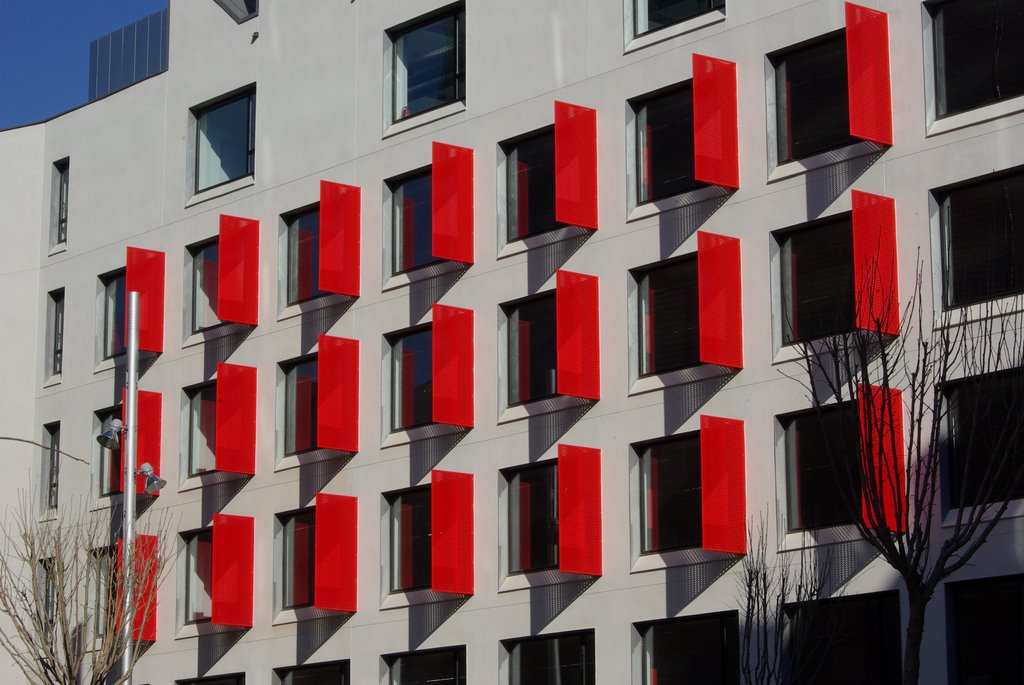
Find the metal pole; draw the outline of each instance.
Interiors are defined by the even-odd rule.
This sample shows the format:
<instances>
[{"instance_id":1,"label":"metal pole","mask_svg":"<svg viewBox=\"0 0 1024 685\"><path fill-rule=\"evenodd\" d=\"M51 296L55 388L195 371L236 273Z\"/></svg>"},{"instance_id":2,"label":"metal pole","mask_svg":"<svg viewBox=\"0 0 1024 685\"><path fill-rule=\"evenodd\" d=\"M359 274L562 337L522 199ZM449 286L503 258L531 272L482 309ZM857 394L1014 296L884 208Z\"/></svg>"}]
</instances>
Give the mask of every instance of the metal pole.
<instances>
[{"instance_id":1,"label":"metal pole","mask_svg":"<svg viewBox=\"0 0 1024 685\"><path fill-rule=\"evenodd\" d=\"M122 455L124 474L122 536L122 597L123 601L121 630L125 646L121 661L122 677L129 673L133 658L134 642L133 638L135 601L134 575L135 513L136 507L135 484L137 437L137 402L139 335L139 292L132 291L127 294L127 349L125 415L125 428ZM131 677L124 679L125 685L131 685Z\"/></svg>"}]
</instances>

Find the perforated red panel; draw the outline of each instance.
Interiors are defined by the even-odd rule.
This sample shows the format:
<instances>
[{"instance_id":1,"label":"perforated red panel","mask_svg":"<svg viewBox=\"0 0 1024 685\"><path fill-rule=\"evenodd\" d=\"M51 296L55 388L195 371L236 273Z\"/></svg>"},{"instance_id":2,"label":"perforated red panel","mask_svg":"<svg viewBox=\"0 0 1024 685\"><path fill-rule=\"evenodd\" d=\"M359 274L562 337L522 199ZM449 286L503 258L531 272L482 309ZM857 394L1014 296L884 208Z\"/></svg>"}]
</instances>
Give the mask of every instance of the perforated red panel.
<instances>
[{"instance_id":1,"label":"perforated red panel","mask_svg":"<svg viewBox=\"0 0 1024 685\"><path fill-rule=\"evenodd\" d=\"M893 145L888 25L888 15L884 12L849 3L845 3L850 132L852 136L886 145Z\"/></svg>"},{"instance_id":2,"label":"perforated red panel","mask_svg":"<svg viewBox=\"0 0 1024 685\"><path fill-rule=\"evenodd\" d=\"M214 514L213 522L212 585L212 624L251 627L253 611L254 559L254 521L253 517Z\"/></svg>"},{"instance_id":3,"label":"perforated red panel","mask_svg":"<svg viewBox=\"0 0 1024 685\"><path fill-rule=\"evenodd\" d=\"M358 452L359 416L359 340L322 335L319 338L317 401L317 443L319 447L350 452Z\"/></svg>"},{"instance_id":4,"label":"perforated red panel","mask_svg":"<svg viewBox=\"0 0 1024 685\"><path fill-rule=\"evenodd\" d=\"M355 613L357 605L358 503L356 497L318 493L316 497L316 514L314 594L314 604L317 608Z\"/></svg>"},{"instance_id":5,"label":"perforated red panel","mask_svg":"<svg viewBox=\"0 0 1024 685\"><path fill-rule=\"evenodd\" d=\"M359 187L320 180L319 287L323 290L355 297L360 295L360 280L361 192Z\"/></svg>"},{"instance_id":6,"label":"perforated red panel","mask_svg":"<svg viewBox=\"0 0 1024 685\"><path fill-rule=\"evenodd\" d=\"M153 468L155 474L160 475L161 465L162 395L157 392L139 390L138 393L136 449L138 467L145 463L149 463ZM135 478L137 494L145 494L145 478L138 474ZM122 389L122 421L127 426L126 415L126 391ZM120 480L122 485L120 491L124 493L124 474L122 469Z\"/></svg>"},{"instance_id":7,"label":"perforated red panel","mask_svg":"<svg viewBox=\"0 0 1024 685\"><path fill-rule=\"evenodd\" d=\"M474 501L473 492L474 478L472 474L433 470L431 476L431 585L433 591L470 595L474 593Z\"/></svg>"},{"instance_id":8,"label":"perforated red panel","mask_svg":"<svg viewBox=\"0 0 1024 685\"><path fill-rule=\"evenodd\" d=\"M557 469L558 487L559 570L565 572L596 576L602 575L601 475L601 453L600 449L559 444Z\"/></svg>"},{"instance_id":9,"label":"perforated red panel","mask_svg":"<svg viewBox=\"0 0 1024 685\"><path fill-rule=\"evenodd\" d=\"M157 637L156 626L158 577L160 571L159 562L159 538L153 535L138 535L136 538L133 580L136 585L133 621L133 639L145 642L155 642ZM123 584L119 584L116 595L116 607L111 607L115 617L115 630L120 630L122 623ZM123 540L119 539L117 545L117 564L118 574L123 578Z\"/></svg>"},{"instance_id":10,"label":"perforated red panel","mask_svg":"<svg viewBox=\"0 0 1024 685\"><path fill-rule=\"evenodd\" d=\"M163 350L165 273L165 253L128 246L126 258L125 309L127 313L127 293L134 291L139 292L139 349L161 354ZM127 340L127 317L125 323L125 340Z\"/></svg>"},{"instance_id":11,"label":"perforated red panel","mask_svg":"<svg viewBox=\"0 0 1024 685\"><path fill-rule=\"evenodd\" d=\"M856 324L858 328L871 331L879 331L888 335L898 335L900 326L900 309L898 279L895 205L894 199L853 190L852 194L853 214L854 278L856 306Z\"/></svg>"},{"instance_id":12,"label":"perforated red panel","mask_svg":"<svg viewBox=\"0 0 1024 685\"><path fill-rule=\"evenodd\" d=\"M741 554L746 554L746 512L744 421L701 415L700 420L703 549Z\"/></svg>"},{"instance_id":13,"label":"perforated red panel","mask_svg":"<svg viewBox=\"0 0 1024 685\"><path fill-rule=\"evenodd\" d=\"M703 363L714 364L739 369L743 366L742 293L740 239L698 231L698 287L700 338L700 358Z\"/></svg>"},{"instance_id":14,"label":"perforated red panel","mask_svg":"<svg viewBox=\"0 0 1024 685\"><path fill-rule=\"evenodd\" d=\"M736 63L693 53L693 97L695 178L701 182L739 189L737 67Z\"/></svg>"},{"instance_id":15,"label":"perforated red panel","mask_svg":"<svg viewBox=\"0 0 1024 685\"><path fill-rule=\"evenodd\" d=\"M259 221L226 215L220 215L218 283L218 308L217 315L220 320L245 324L254 326L258 324L259 264Z\"/></svg>"},{"instance_id":16,"label":"perforated red panel","mask_svg":"<svg viewBox=\"0 0 1024 685\"><path fill-rule=\"evenodd\" d=\"M432 367L433 371L432 402L432 418L434 422L471 428L474 424L474 314L472 310L435 304L432 309L433 314Z\"/></svg>"},{"instance_id":17,"label":"perforated red panel","mask_svg":"<svg viewBox=\"0 0 1024 685\"><path fill-rule=\"evenodd\" d=\"M253 367L222 363L217 365L216 394L216 431L215 462L216 470L255 475L256 433L257 369Z\"/></svg>"},{"instance_id":18,"label":"perforated red panel","mask_svg":"<svg viewBox=\"0 0 1024 685\"><path fill-rule=\"evenodd\" d=\"M598 225L597 110L589 108L555 101L555 217L558 222L596 230Z\"/></svg>"},{"instance_id":19,"label":"perforated red panel","mask_svg":"<svg viewBox=\"0 0 1024 685\"><path fill-rule=\"evenodd\" d=\"M470 264L474 262L473 181L473 149L466 148L434 142L432 149L431 208L432 214L432 254L436 257Z\"/></svg>"},{"instance_id":20,"label":"perforated red panel","mask_svg":"<svg viewBox=\"0 0 1024 685\"><path fill-rule=\"evenodd\" d=\"M559 394L575 396L593 400L600 400L600 339L599 310L599 278L594 276L559 270L556 274L556 343L557 389Z\"/></svg>"},{"instance_id":21,"label":"perforated red panel","mask_svg":"<svg viewBox=\"0 0 1024 685\"><path fill-rule=\"evenodd\" d=\"M858 385L858 400L861 429L860 441L862 462L861 471L865 479L862 489L862 514L864 525L873 529L883 529L900 534L905 533L907 529L906 483L904 461L903 412L901 390L874 386Z\"/></svg>"}]
</instances>

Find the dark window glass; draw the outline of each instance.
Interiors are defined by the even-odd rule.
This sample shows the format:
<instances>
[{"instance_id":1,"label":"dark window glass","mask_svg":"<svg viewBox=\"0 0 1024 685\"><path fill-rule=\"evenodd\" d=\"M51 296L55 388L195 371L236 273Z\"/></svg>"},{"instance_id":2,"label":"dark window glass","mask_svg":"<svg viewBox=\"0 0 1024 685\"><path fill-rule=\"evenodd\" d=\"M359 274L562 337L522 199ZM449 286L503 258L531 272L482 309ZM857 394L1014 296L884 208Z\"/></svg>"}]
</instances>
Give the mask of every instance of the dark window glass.
<instances>
[{"instance_id":1,"label":"dark window glass","mask_svg":"<svg viewBox=\"0 0 1024 685\"><path fill-rule=\"evenodd\" d=\"M347 661L342 661L325 664L315 664L306 666L284 669L277 669L277 674L281 685L349 685L349 665Z\"/></svg>"},{"instance_id":2,"label":"dark window glass","mask_svg":"<svg viewBox=\"0 0 1024 685\"><path fill-rule=\"evenodd\" d=\"M282 603L283 609L313 605L315 558L315 511L310 510L280 517L283 525L283 554L282 585L283 592Z\"/></svg>"},{"instance_id":3,"label":"dark window glass","mask_svg":"<svg viewBox=\"0 0 1024 685\"><path fill-rule=\"evenodd\" d=\"M397 274L441 261L432 255L431 173L427 172L391 185L393 205L393 271Z\"/></svg>"},{"instance_id":4,"label":"dark window glass","mask_svg":"<svg viewBox=\"0 0 1024 685\"><path fill-rule=\"evenodd\" d=\"M323 295L324 291L319 288L320 234L320 216L319 207L287 218L288 233L287 296L288 304L293 304Z\"/></svg>"},{"instance_id":5,"label":"dark window glass","mask_svg":"<svg viewBox=\"0 0 1024 685\"><path fill-rule=\"evenodd\" d=\"M694 133L692 87L688 86L637 101L632 104L636 116L637 184L638 202L643 203L694 190L705 185L695 179L694 162Z\"/></svg>"},{"instance_id":6,"label":"dark window glass","mask_svg":"<svg viewBox=\"0 0 1024 685\"><path fill-rule=\"evenodd\" d=\"M398 430L432 423L432 398L433 388L432 365L432 331L428 329L396 337L391 340L392 350L393 381L392 394L392 430Z\"/></svg>"},{"instance_id":7,"label":"dark window glass","mask_svg":"<svg viewBox=\"0 0 1024 685\"><path fill-rule=\"evenodd\" d=\"M91 550L96 566L95 572L96 576L93 586L90 590L92 594L92 608L94 612L93 625L95 637L104 635L108 627L114 625L116 618L116 612L120 609L117 602L119 586L116 575L117 569L117 546Z\"/></svg>"},{"instance_id":8,"label":"dark window glass","mask_svg":"<svg viewBox=\"0 0 1024 685\"><path fill-rule=\"evenodd\" d=\"M643 641L644 669L644 685L690 685L697 682L703 685L739 685L738 616L734 613L672 620L639 626Z\"/></svg>"},{"instance_id":9,"label":"dark window glass","mask_svg":"<svg viewBox=\"0 0 1024 685\"><path fill-rule=\"evenodd\" d=\"M515 470L505 474L509 484L509 570L513 573L554 568L558 566L559 541L558 528L557 464L545 464Z\"/></svg>"},{"instance_id":10,"label":"dark window glass","mask_svg":"<svg viewBox=\"0 0 1024 685\"><path fill-rule=\"evenodd\" d=\"M699 434L653 444L644 449L641 457L642 501L641 515L643 528L643 553L688 547L699 547L702 543L702 515L700 441Z\"/></svg>"},{"instance_id":11,"label":"dark window glass","mask_svg":"<svg viewBox=\"0 0 1024 685\"><path fill-rule=\"evenodd\" d=\"M700 364L700 337L697 268L696 257L664 265L641 272L639 283L640 288L639 327L641 334L640 374L647 375L671 371Z\"/></svg>"},{"instance_id":12,"label":"dark window glass","mask_svg":"<svg viewBox=\"0 0 1024 685\"><path fill-rule=\"evenodd\" d=\"M191 314L191 332L196 333L221 323L217 316L218 304L219 258L219 241L216 240L199 245L188 247L192 260L192 291Z\"/></svg>"},{"instance_id":13,"label":"dark window glass","mask_svg":"<svg viewBox=\"0 0 1024 685\"><path fill-rule=\"evenodd\" d=\"M401 591L431 587L431 492L429 486L406 491L390 497L391 525L391 585L392 591Z\"/></svg>"},{"instance_id":14,"label":"dark window glass","mask_svg":"<svg viewBox=\"0 0 1024 685\"><path fill-rule=\"evenodd\" d=\"M516 404L549 397L557 393L556 301L554 295L547 295L504 307L508 322L508 352L509 369L508 374L509 404Z\"/></svg>"},{"instance_id":15,"label":"dark window glass","mask_svg":"<svg viewBox=\"0 0 1024 685\"><path fill-rule=\"evenodd\" d=\"M202 530L191 533L182 534L186 546L185 595L185 623L208 622L212 615L212 567L213 535L212 530Z\"/></svg>"},{"instance_id":16,"label":"dark window glass","mask_svg":"<svg viewBox=\"0 0 1024 685\"><path fill-rule=\"evenodd\" d=\"M285 443L284 448L287 456L315 449L317 445L317 405L318 363L317 359L310 359L282 366L285 376L285 420L284 433Z\"/></svg>"},{"instance_id":17,"label":"dark window glass","mask_svg":"<svg viewBox=\"0 0 1024 685\"><path fill-rule=\"evenodd\" d=\"M216 469L216 383L209 383L185 391L187 397L189 410L188 427L188 476L192 477Z\"/></svg>"},{"instance_id":18,"label":"dark window glass","mask_svg":"<svg viewBox=\"0 0 1024 685\"><path fill-rule=\"evenodd\" d=\"M510 643L509 648L511 655L511 685L592 685L595 681L594 646L594 635L591 630L584 633L530 639Z\"/></svg>"},{"instance_id":19,"label":"dark window glass","mask_svg":"<svg viewBox=\"0 0 1024 685\"><path fill-rule=\"evenodd\" d=\"M779 162L799 159L857 142L849 133L849 113L845 35L836 35L826 40L781 54L773 59L776 72L776 101L778 156Z\"/></svg>"},{"instance_id":20,"label":"dark window glass","mask_svg":"<svg viewBox=\"0 0 1024 685\"><path fill-rule=\"evenodd\" d=\"M852 226L849 217L838 221L815 225L783 234L781 242L782 325L784 344L806 341L854 329L855 297L854 291Z\"/></svg>"},{"instance_id":21,"label":"dark window glass","mask_svg":"<svg viewBox=\"0 0 1024 685\"><path fill-rule=\"evenodd\" d=\"M944 299L947 307L960 306L1024 291L1024 172L984 181L951 190L941 195L944 254Z\"/></svg>"},{"instance_id":22,"label":"dark window glass","mask_svg":"<svg viewBox=\"0 0 1024 685\"><path fill-rule=\"evenodd\" d=\"M934 21L936 95L939 116L954 114L1024 94L1024 51L1020 48L1024 39L1024 3L1019 0L952 0L930 6Z\"/></svg>"},{"instance_id":23,"label":"dark window glass","mask_svg":"<svg viewBox=\"0 0 1024 685\"><path fill-rule=\"evenodd\" d=\"M121 458L121 448L110 450L99 446L100 454L100 496L109 496L121 492L122 488L121 483L123 476L123 470ZM100 426L100 432L107 430L113 419L121 420L122 408L118 406L109 409L96 412L96 419Z\"/></svg>"},{"instance_id":24,"label":"dark window glass","mask_svg":"<svg viewBox=\"0 0 1024 685\"><path fill-rule=\"evenodd\" d=\"M847 468L846 460L856 457L857 451L851 444L856 444L858 429L855 405L837 405L787 418L782 421L785 432L788 527L790 531L819 528L851 522L851 518L841 487L850 493L859 492L859 468Z\"/></svg>"},{"instance_id":25,"label":"dark window glass","mask_svg":"<svg viewBox=\"0 0 1024 685\"><path fill-rule=\"evenodd\" d=\"M715 9L725 8L725 0L638 0L636 10L636 20L635 33L639 35L687 20Z\"/></svg>"},{"instance_id":26,"label":"dark window glass","mask_svg":"<svg viewBox=\"0 0 1024 685\"><path fill-rule=\"evenodd\" d=\"M255 91L250 91L194 112L197 123L195 184L195 193L250 175L254 174L255 128Z\"/></svg>"},{"instance_id":27,"label":"dark window glass","mask_svg":"<svg viewBox=\"0 0 1024 685\"><path fill-rule=\"evenodd\" d=\"M51 359L50 375L60 375L62 371L64 326L64 289L50 292L51 327L52 335L50 355Z\"/></svg>"},{"instance_id":28,"label":"dark window glass","mask_svg":"<svg viewBox=\"0 0 1024 685\"><path fill-rule=\"evenodd\" d=\"M58 505L60 458L60 422L54 422L43 427L46 434L47 447L44 453L45 465L44 472L46 476L45 500L47 509L55 509Z\"/></svg>"},{"instance_id":29,"label":"dark window glass","mask_svg":"<svg viewBox=\"0 0 1024 685\"><path fill-rule=\"evenodd\" d=\"M464 647L453 648L409 653L384 657L390 672L389 685L466 685L466 656Z\"/></svg>"},{"instance_id":30,"label":"dark window glass","mask_svg":"<svg viewBox=\"0 0 1024 685\"><path fill-rule=\"evenodd\" d=\"M176 681L176 685L245 685L245 674L236 674L227 676L218 676L203 678Z\"/></svg>"},{"instance_id":31,"label":"dark window glass","mask_svg":"<svg viewBox=\"0 0 1024 685\"><path fill-rule=\"evenodd\" d=\"M67 239L68 204L69 182L69 159L64 159L54 164L55 173L57 174L57 210L56 243L61 244L65 243Z\"/></svg>"},{"instance_id":32,"label":"dark window glass","mask_svg":"<svg viewBox=\"0 0 1024 685\"><path fill-rule=\"evenodd\" d=\"M1024 576L1012 576L984 580L947 584L951 620L950 639L954 641L947 650L950 659L955 659L955 667L950 670L956 673L956 683L1008 685L1024 682L1024 595Z\"/></svg>"},{"instance_id":33,"label":"dark window glass","mask_svg":"<svg viewBox=\"0 0 1024 685\"><path fill-rule=\"evenodd\" d=\"M507 219L507 240L512 241L541 233L563 226L555 220L554 130L548 130L537 135L503 146L506 155Z\"/></svg>"},{"instance_id":34,"label":"dark window glass","mask_svg":"<svg viewBox=\"0 0 1024 685\"><path fill-rule=\"evenodd\" d=\"M103 358L109 358L125 353L125 300L126 296L125 285L125 271L121 271L101 278L104 292L103 301L104 310L103 348Z\"/></svg>"},{"instance_id":35,"label":"dark window glass","mask_svg":"<svg viewBox=\"0 0 1024 685\"><path fill-rule=\"evenodd\" d=\"M394 103L393 120L398 121L465 98L465 61L464 12L460 10L443 16L434 18L392 35L394 43Z\"/></svg>"}]
</instances>

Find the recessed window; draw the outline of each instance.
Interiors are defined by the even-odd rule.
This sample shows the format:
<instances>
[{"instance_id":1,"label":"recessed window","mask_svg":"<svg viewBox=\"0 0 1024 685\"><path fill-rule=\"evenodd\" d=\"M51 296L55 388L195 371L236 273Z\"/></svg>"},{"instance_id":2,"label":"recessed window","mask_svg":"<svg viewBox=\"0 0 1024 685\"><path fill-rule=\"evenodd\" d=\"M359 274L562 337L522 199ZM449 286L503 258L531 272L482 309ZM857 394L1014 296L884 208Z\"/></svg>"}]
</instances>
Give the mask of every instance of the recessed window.
<instances>
[{"instance_id":1,"label":"recessed window","mask_svg":"<svg viewBox=\"0 0 1024 685\"><path fill-rule=\"evenodd\" d=\"M392 430L401 430L432 423L433 387L432 358L432 329L422 329L417 331L392 336L388 338L391 348L392 372L392 415L391 424Z\"/></svg>"},{"instance_id":2,"label":"recessed window","mask_svg":"<svg viewBox=\"0 0 1024 685\"><path fill-rule=\"evenodd\" d=\"M287 303L291 305L321 296L326 293L319 286L320 236L320 217L319 207L285 217L287 228Z\"/></svg>"},{"instance_id":3,"label":"recessed window","mask_svg":"<svg viewBox=\"0 0 1024 685\"><path fill-rule=\"evenodd\" d=\"M558 490L557 467L555 462L505 471L504 475L508 484L508 524L509 573L516 573L557 568L559 560L558 507Z\"/></svg>"},{"instance_id":4,"label":"recessed window","mask_svg":"<svg viewBox=\"0 0 1024 685\"><path fill-rule=\"evenodd\" d=\"M510 685L557 685L561 683L572 683L576 685L593 685L595 681L594 638L593 630L580 633L567 634L505 642L510 658Z\"/></svg>"},{"instance_id":5,"label":"recessed window","mask_svg":"<svg viewBox=\"0 0 1024 685\"><path fill-rule=\"evenodd\" d=\"M501 145L506 158L506 218L507 238L510 242L549 231L564 225L555 220L555 173L554 130L549 128L543 132Z\"/></svg>"},{"instance_id":6,"label":"recessed window","mask_svg":"<svg viewBox=\"0 0 1024 685\"><path fill-rule=\"evenodd\" d=\"M1024 638L1024 577L1017 575L974 581L946 584L950 619L948 657L955 667L950 672L956 674L955 683L1014 683L1024 681L1024 663L1021 659L1021 645Z\"/></svg>"},{"instance_id":7,"label":"recessed window","mask_svg":"<svg viewBox=\"0 0 1024 685\"><path fill-rule=\"evenodd\" d=\"M54 163L53 169L54 177L54 197L53 204L55 219L53 230L53 241L55 246L65 244L67 239L69 185L69 172L70 166L69 157Z\"/></svg>"},{"instance_id":8,"label":"recessed window","mask_svg":"<svg viewBox=\"0 0 1024 685\"><path fill-rule=\"evenodd\" d=\"M700 438L698 434L649 444L640 451L641 491L642 553L649 553L702 546L702 506Z\"/></svg>"},{"instance_id":9,"label":"recessed window","mask_svg":"<svg viewBox=\"0 0 1024 685\"><path fill-rule=\"evenodd\" d=\"M245 685L245 674L235 674L226 676L215 676L203 678L180 680L175 681L176 685Z\"/></svg>"},{"instance_id":10,"label":"recessed window","mask_svg":"<svg viewBox=\"0 0 1024 685\"><path fill-rule=\"evenodd\" d=\"M401 273L441 261L432 254L431 172L430 171L389 183L392 199L392 240L393 253L392 268L394 273Z\"/></svg>"},{"instance_id":11,"label":"recessed window","mask_svg":"<svg viewBox=\"0 0 1024 685\"><path fill-rule=\"evenodd\" d=\"M510 405L518 404L550 397L557 394L556 302L554 294L549 294L508 305L502 305L508 324L508 401Z\"/></svg>"},{"instance_id":12,"label":"recessed window","mask_svg":"<svg viewBox=\"0 0 1024 685\"><path fill-rule=\"evenodd\" d=\"M255 89L193 111L196 123L195 174L194 191L200 192L240 178L253 175L255 152Z\"/></svg>"},{"instance_id":13,"label":"recessed window","mask_svg":"<svg viewBox=\"0 0 1024 685\"><path fill-rule=\"evenodd\" d=\"M708 12L725 7L725 0L636 0L635 19L635 35L641 35L682 22Z\"/></svg>"},{"instance_id":14,"label":"recessed window","mask_svg":"<svg viewBox=\"0 0 1024 685\"><path fill-rule=\"evenodd\" d=\"M190 478L216 469L216 383L207 383L185 390L188 405L187 438L187 473Z\"/></svg>"},{"instance_id":15,"label":"recessed window","mask_svg":"<svg viewBox=\"0 0 1024 685\"><path fill-rule=\"evenodd\" d=\"M99 446L99 467L98 471L99 483L99 492L101 496L109 496L121 492L122 486L123 469L121 458L121 447L112 450ZM121 420L122 409L119 405L111 408L96 412L95 416L99 429L96 434L106 430L114 419Z\"/></svg>"},{"instance_id":16,"label":"recessed window","mask_svg":"<svg viewBox=\"0 0 1024 685\"><path fill-rule=\"evenodd\" d=\"M349 685L349 664L347 660L328 663L310 664L309 665L275 669L277 685Z\"/></svg>"},{"instance_id":17,"label":"recessed window","mask_svg":"<svg viewBox=\"0 0 1024 685\"><path fill-rule=\"evenodd\" d=\"M850 135L845 32L839 32L815 43L774 54L770 58L775 70L775 78L777 158L780 163L804 158L858 142Z\"/></svg>"},{"instance_id":18,"label":"recessed window","mask_svg":"<svg viewBox=\"0 0 1024 685\"><path fill-rule=\"evenodd\" d=\"M684 259L637 272L639 298L640 364L640 375L648 375L672 371L700 364L700 339L697 261L695 255Z\"/></svg>"},{"instance_id":19,"label":"recessed window","mask_svg":"<svg viewBox=\"0 0 1024 685\"><path fill-rule=\"evenodd\" d=\"M420 487L387 496L390 510L391 542L391 592L430 588L431 583L431 492L429 487Z\"/></svg>"},{"instance_id":20,"label":"recessed window","mask_svg":"<svg viewBox=\"0 0 1024 685\"><path fill-rule=\"evenodd\" d=\"M238 23L242 23L258 14L258 0L213 0Z\"/></svg>"},{"instance_id":21,"label":"recessed window","mask_svg":"<svg viewBox=\"0 0 1024 685\"><path fill-rule=\"evenodd\" d=\"M432 17L409 27L389 32L393 45L393 101L392 121L396 122L465 99L465 14L461 6L456 10Z\"/></svg>"},{"instance_id":22,"label":"recessed window","mask_svg":"<svg viewBox=\"0 0 1024 685\"><path fill-rule=\"evenodd\" d=\"M277 515L282 533L282 546L281 591L280 604L282 608L287 609L310 606L314 601L315 537L315 510L306 510L289 514ZM297 682L308 682L303 679Z\"/></svg>"},{"instance_id":23,"label":"recessed window","mask_svg":"<svg viewBox=\"0 0 1024 685\"><path fill-rule=\"evenodd\" d=\"M859 434L856 404L842 404L780 418L785 434L785 450L787 523L789 532L827 527L851 522L849 495L860 491L860 471L856 464L847 464L848 460L857 458L858 451L850 446L856 444Z\"/></svg>"},{"instance_id":24,"label":"recessed window","mask_svg":"<svg viewBox=\"0 0 1024 685\"><path fill-rule=\"evenodd\" d=\"M45 509L52 510L57 508L59 499L60 448L60 421L44 425L44 435L46 447L43 454L44 494Z\"/></svg>"},{"instance_id":25,"label":"recessed window","mask_svg":"<svg viewBox=\"0 0 1024 685\"><path fill-rule=\"evenodd\" d=\"M57 618L58 586L54 558L40 559L37 565L38 580L42 595L39 609L44 626L45 636L48 638L52 637Z\"/></svg>"},{"instance_id":26,"label":"recessed window","mask_svg":"<svg viewBox=\"0 0 1024 685\"><path fill-rule=\"evenodd\" d=\"M781 322L784 344L806 341L854 330L855 300L852 226L851 219L847 216L840 219L811 225L780 233L776 238L780 246Z\"/></svg>"},{"instance_id":27,"label":"recessed window","mask_svg":"<svg viewBox=\"0 0 1024 685\"><path fill-rule=\"evenodd\" d=\"M92 607L94 611L93 627L95 636L103 636L116 619L114 612L120 610L117 604L118 584L115 574L117 568L116 545L93 550L90 562L95 564L92 592Z\"/></svg>"},{"instance_id":28,"label":"recessed window","mask_svg":"<svg viewBox=\"0 0 1024 685\"><path fill-rule=\"evenodd\" d=\"M317 443L317 402L318 362L316 358L281 364L281 370L284 375L284 451L286 455L292 455L316 449Z\"/></svg>"},{"instance_id":29,"label":"recessed window","mask_svg":"<svg viewBox=\"0 0 1024 685\"><path fill-rule=\"evenodd\" d=\"M121 354L125 351L125 314L126 282L125 271L123 270L101 277L102 297L102 326L101 333L103 358L108 359Z\"/></svg>"},{"instance_id":30,"label":"recessed window","mask_svg":"<svg viewBox=\"0 0 1024 685\"><path fill-rule=\"evenodd\" d=\"M185 584L184 619L185 623L197 623L210 621L212 614L212 568L213 534L210 528L182 534L184 544L185 566L184 580Z\"/></svg>"},{"instance_id":31,"label":"recessed window","mask_svg":"<svg viewBox=\"0 0 1024 685\"><path fill-rule=\"evenodd\" d=\"M714 615L698 616L637 625L643 644L643 685L687 685L694 682L703 685L740 685L739 660L738 615L734 612Z\"/></svg>"},{"instance_id":32,"label":"recessed window","mask_svg":"<svg viewBox=\"0 0 1024 685\"><path fill-rule=\"evenodd\" d=\"M215 239L188 247L191 264L191 300L189 316L190 320L190 330L192 335L222 323L217 316L219 270L219 240Z\"/></svg>"},{"instance_id":33,"label":"recessed window","mask_svg":"<svg viewBox=\"0 0 1024 685\"><path fill-rule=\"evenodd\" d=\"M389 672L388 685L466 685L466 652L465 647L457 647L384 656Z\"/></svg>"},{"instance_id":34,"label":"recessed window","mask_svg":"<svg viewBox=\"0 0 1024 685\"><path fill-rule=\"evenodd\" d=\"M61 289L50 292L48 296L48 319L49 344L48 348L49 366L49 376L58 376L62 375L63 359L64 325L65 311L64 313L65 291Z\"/></svg>"},{"instance_id":35,"label":"recessed window","mask_svg":"<svg viewBox=\"0 0 1024 685\"><path fill-rule=\"evenodd\" d=\"M951 0L944 2L930 2L925 4L933 19L937 113L941 117L962 112L1024 94L1024 52L1020 48L1024 35L1024 7L1017 1L995 0Z\"/></svg>"},{"instance_id":36,"label":"recessed window","mask_svg":"<svg viewBox=\"0 0 1024 685\"><path fill-rule=\"evenodd\" d=\"M630 105L635 115L637 202L644 203L669 197L704 187L705 183L695 180L693 98L691 85L632 101Z\"/></svg>"},{"instance_id":37,"label":"recessed window","mask_svg":"<svg viewBox=\"0 0 1024 685\"><path fill-rule=\"evenodd\" d=\"M1024 238L1019 231L1024 214L1024 173L1018 171L1014 174L991 178L936 193L936 199L940 202L943 246L944 302L947 308L962 306L1024 291Z\"/></svg>"}]
</instances>

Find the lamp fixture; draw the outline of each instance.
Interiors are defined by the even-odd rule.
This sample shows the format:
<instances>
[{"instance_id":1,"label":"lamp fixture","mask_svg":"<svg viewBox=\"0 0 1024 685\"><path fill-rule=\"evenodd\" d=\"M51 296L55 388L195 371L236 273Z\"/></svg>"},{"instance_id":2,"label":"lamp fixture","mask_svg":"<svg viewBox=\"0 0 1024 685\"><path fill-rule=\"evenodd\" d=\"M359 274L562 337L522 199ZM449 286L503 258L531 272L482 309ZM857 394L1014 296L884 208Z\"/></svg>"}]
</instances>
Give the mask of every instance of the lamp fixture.
<instances>
[{"instance_id":1,"label":"lamp fixture","mask_svg":"<svg viewBox=\"0 0 1024 685\"><path fill-rule=\"evenodd\" d=\"M147 462L141 465L135 474L144 476L145 480L144 493L151 495L156 495L163 487L167 485L167 481L156 475L151 464Z\"/></svg>"},{"instance_id":2,"label":"lamp fixture","mask_svg":"<svg viewBox=\"0 0 1024 685\"><path fill-rule=\"evenodd\" d=\"M108 424L108 428L96 437L97 441L104 449L113 450L119 449L120 445L120 437L125 429L123 422L119 419L113 417Z\"/></svg>"}]
</instances>

